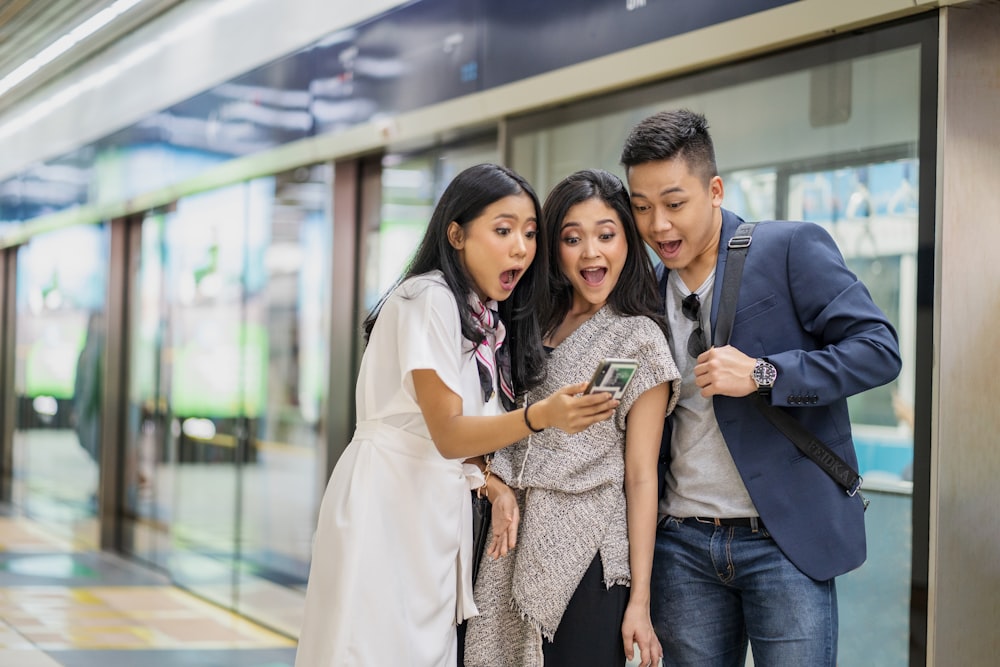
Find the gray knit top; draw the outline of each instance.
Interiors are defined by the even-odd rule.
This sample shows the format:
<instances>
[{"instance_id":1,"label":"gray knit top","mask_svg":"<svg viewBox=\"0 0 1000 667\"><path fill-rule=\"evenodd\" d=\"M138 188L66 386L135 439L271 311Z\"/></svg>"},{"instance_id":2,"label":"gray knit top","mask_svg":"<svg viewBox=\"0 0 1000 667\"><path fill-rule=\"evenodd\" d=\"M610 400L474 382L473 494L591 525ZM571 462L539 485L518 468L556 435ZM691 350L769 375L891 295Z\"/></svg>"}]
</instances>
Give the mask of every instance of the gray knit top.
<instances>
[{"instance_id":1,"label":"gray knit top","mask_svg":"<svg viewBox=\"0 0 1000 667\"><path fill-rule=\"evenodd\" d=\"M630 583L628 532L624 486L625 465L624 460L626 416L636 399L649 389L664 382L674 381L667 413L672 410L679 393L679 375L663 332L646 317L620 317L606 306L579 327L550 353L545 382L530 393L527 400L540 400L564 385L586 381L603 358L636 358L640 364L613 417L572 436L552 427L495 453L491 470L515 490L522 515L516 549L496 562L484 554L475 588L475 602L481 614L469 620L465 657L467 667L529 666L542 664L542 636L553 638L570 598L596 554L600 553L607 586Z\"/></svg>"}]
</instances>

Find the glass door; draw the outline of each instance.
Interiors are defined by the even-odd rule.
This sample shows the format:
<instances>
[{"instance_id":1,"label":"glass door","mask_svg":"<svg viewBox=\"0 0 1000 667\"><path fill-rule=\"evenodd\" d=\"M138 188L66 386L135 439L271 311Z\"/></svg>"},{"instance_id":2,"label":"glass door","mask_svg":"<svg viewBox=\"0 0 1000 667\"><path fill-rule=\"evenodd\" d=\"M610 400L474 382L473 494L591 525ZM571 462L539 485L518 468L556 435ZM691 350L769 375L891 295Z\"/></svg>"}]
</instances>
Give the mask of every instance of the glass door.
<instances>
[{"instance_id":1,"label":"glass door","mask_svg":"<svg viewBox=\"0 0 1000 667\"><path fill-rule=\"evenodd\" d=\"M497 162L499 155L495 136L471 138L462 143L413 153L390 153L382 157L380 214L377 227L369 229L364 241L366 247L362 302L365 315L394 283L405 269L423 236L438 198L453 178L464 169L485 162Z\"/></svg>"},{"instance_id":2,"label":"glass door","mask_svg":"<svg viewBox=\"0 0 1000 667\"><path fill-rule=\"evenodd\" d=\"M162 366L167 344L167 313L164 281L165 229L174 216L170 213L157 211L147 213L142 221L129 230L131 243L128 279L133 288L127 309L129 333L125 454L126 463L123 477L124 497L124 550L160 568L167 569L170 550L171 484L175 463L170 457L167 439L170 423L166 376L170 369Z\"/></svg>"},{"instance_id":3,"label":"glass door","mask_svg":"<svg viewBox=\"0 0 1000 667\"><path fill-rule=\"evenodd\" d=\"M247 455L241 469L239 528L240 565L237 579L238 611L294 636L299 631L318 507L326 480L319 472L326 469L325 408L327 404L331 302L336 288L336 298L349 298L353 285L331 285L333 169L328 164L296 169L258 183L274 201L267 218L251 216L254 241L247 256L247 290L245 319L254 362L261 376L254 384L254 400L245 405L247 420Z\"/></svg>"},{"instance_id":4,"label":"glass door","mask_svg":"<svg viewBox=\"0 0 1000 667\"><path fill-rule=\"evenodd\" d=\"M13 504L66 538L93 549L98 543L97 504L102 444L101 423L103 412L103 364L105 352L105 312L109 240L106 224L77 226L36 236L17 250L14 398L16 402L13 440Z\"/></svg>"},{"instance_id":5,"label":"glass door","mask_svg":"<svg viewBox=\"0 0 1000 667\"><path fill-rule=\"evenodd\" d=\"M126 473L127 502L136 521L132 535L134 553L166 569L177 583L229 609L236 607L235 575L238 564L239 489L241 466L253 455L247 444L247 424L261 404L262 352L259 330L247 327L247 253L254 243L249 232L249 184L240 184L180 199L169 212L148 214L141 226L131 318L129 457L136 467Z\"/></svg>"},{"instance_id":6,"label":"glass door","mask_svg":"<svg viewBox=\"0 0 1000 667\"><path fill-rule=\"evenodd\" d=\"M166 570L177 583L212 601L289 632L297 631L318 499L316 472L323 462L321 407L326 401L330 236L330 169L320 166L234 185L181 199L167 211L148 213L133 234L132 298L130 314L126 488L128 550Z\"/></svg>"},{"instance_id":7,"label":"glass door","mask_svg":"<svg viewBox=\"0 0 1000 667\"><path fill-rule=\"evenodd\" d=\"M260 191L263 182L231 186L180 199L163 228L163 345L160 350L160 396L166 399L165 459L170 464L157 472L158 485L169 509L170 547L168 569L176 582L226 607L236 607L235 575L238 564L238 538L241 468L254 454L247 444L248 421L257 416L262 402L264 351L260 327L248 325L249 293L257 276L250 275L248 255L263 250L262 224L254 225L250 215L263 215L259 207L249 207L254 188Z\"/></svg>"}]
</instances>

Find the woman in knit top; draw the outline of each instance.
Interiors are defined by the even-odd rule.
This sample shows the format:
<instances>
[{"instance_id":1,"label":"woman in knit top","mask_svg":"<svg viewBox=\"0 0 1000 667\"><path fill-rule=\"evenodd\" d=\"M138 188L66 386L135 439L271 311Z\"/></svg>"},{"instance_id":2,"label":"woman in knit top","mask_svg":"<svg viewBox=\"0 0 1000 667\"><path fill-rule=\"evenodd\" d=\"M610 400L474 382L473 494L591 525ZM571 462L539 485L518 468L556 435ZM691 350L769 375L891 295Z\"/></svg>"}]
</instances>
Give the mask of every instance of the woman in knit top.
<instances>
[{"instance_id":1,"label":"woman in knit top","mask_svg":"<svg viewBox=\"0 0 1000 667\"><path fill-rule=\"evenodd\" d=\"M514 490L521 512L521 529L511 558L481 560L474 598L481 615L470 619L464 657L466 667L623 665L638 644L642 665L657 664L662 653L649 617L649 590L657 509L657 459L664 419L675 400L679 375L668 346L652 267L636 228L625 188L617 176L601 170L584 170L568 177L553 188L542 210L547 239L550 296L540 315L548 356L545 381L528 393L528 401L543 397L555 387L586 380L604 357L634 358L640 363L613 419L595 424L575 435L548 428L496 453L491 469Z\"/></svg>"}]
</instances>

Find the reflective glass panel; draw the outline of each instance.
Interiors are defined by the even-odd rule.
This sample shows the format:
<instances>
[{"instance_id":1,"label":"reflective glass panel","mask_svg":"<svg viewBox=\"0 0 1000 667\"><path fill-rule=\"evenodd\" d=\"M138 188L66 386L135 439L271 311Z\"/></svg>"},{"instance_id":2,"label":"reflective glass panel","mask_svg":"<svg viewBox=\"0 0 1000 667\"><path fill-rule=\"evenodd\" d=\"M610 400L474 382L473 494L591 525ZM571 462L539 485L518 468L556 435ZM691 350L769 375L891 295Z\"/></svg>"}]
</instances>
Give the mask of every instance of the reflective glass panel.
<instances>
[{"instance_id":1,"label":"reflective glass panel","mask_svg":"<svg viewBox=\"0 0 1000 667\"><path fill-rule=\"evenodd\" d=\"M497 162L498 154L495 141L491 140L457 147L439 148L417 154L389 154L383 157L381 214L378 228L368 232L364 240L366 249L365 274L363 281L363 306L366 313L377 303L379 298L393 285L406 268L423 236L438 198L456 174L468 167L485 162Z\"/></svg>"},{"instance_id":2,"label":"reflective glass panel","mask_svg":"<svg viewBox=\"0 0 1000 667\"><path fill-rule=\"evenodd\" d=\"M274 200L268 217L259 221L267 230L262 252L249 254L247 272L260 278L247 281L245 311L248 327L259 331L263 344L261 402L248 416L248 456L242 467L240 503L238 610L290 634L298 634L319 500L325 485L316 471L325 470L325 440L322 428L328 386L332 237L332 169L325 164L280 174L265 183Z\"/></svg>"},{"instance_id":3,"label":"reflective glass panel","mask_svg":"<svg viewBox=\"0 0 1000 667\"><path fill-rule=\"evenodd\" d=\"M129 403L126 484L131 552L166 569L178 583L214 601L292 634L298 630L317 509L319 474L324 465L323 410L326 403L329 335L332 171L319 165L185 197L165 212L150 212L141 223L131 309Z\"/></svg>"},{"instance_id":4,"label":"reflective glass panel","mask_svg":"<svg viewBox=\"0 0 1000 667\"><path fill-rule=\"evenodd\" d=\"M15 396L16 418L13 440L14 481L13 501L30 515L43 521L65 536L96 547L98 535L96 518L101 447L103 368L105 349L105 306L109 244L108 228L104 224L73 227L36 236L17 251Z\"/></svg>"}]
</instances>

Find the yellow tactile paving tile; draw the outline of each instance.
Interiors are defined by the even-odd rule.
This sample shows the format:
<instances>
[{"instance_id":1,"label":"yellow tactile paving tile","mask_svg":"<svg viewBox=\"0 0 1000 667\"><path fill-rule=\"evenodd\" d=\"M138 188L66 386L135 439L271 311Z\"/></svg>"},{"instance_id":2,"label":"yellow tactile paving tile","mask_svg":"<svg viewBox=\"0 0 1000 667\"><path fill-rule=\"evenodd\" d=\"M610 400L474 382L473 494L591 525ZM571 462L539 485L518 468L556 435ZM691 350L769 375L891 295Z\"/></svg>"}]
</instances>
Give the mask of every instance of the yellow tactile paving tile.
<instances>
[{"instance_id":1,"label":"yellow tactile paving tile","mask_svg":"<svg viewBox=\"0 0 1000 667\"><path fill-rule=\"evenodd\" d=\"M44 650L75 649L152 649L281 648L294 646L294 641L257 625L178 589L170 587L96 587L74 588L38 587L0 589L0 617L8 626L10 633L0 633L0 648L14 648L5 643L27 641Z\"/></svg>"},{"instance_id":2,"label":"yellow tactile paving tile","mask_svg":"<svg viewBox=\"0 0 1000 667\"><path fill-rule=\"evenodd\" d=\"M38 553L71 552L75 550L73 545L70 541L59 538L44 530L34 521L21 517L0 517L0 552L25 553Z\"/></svg>"}]
</instances>

